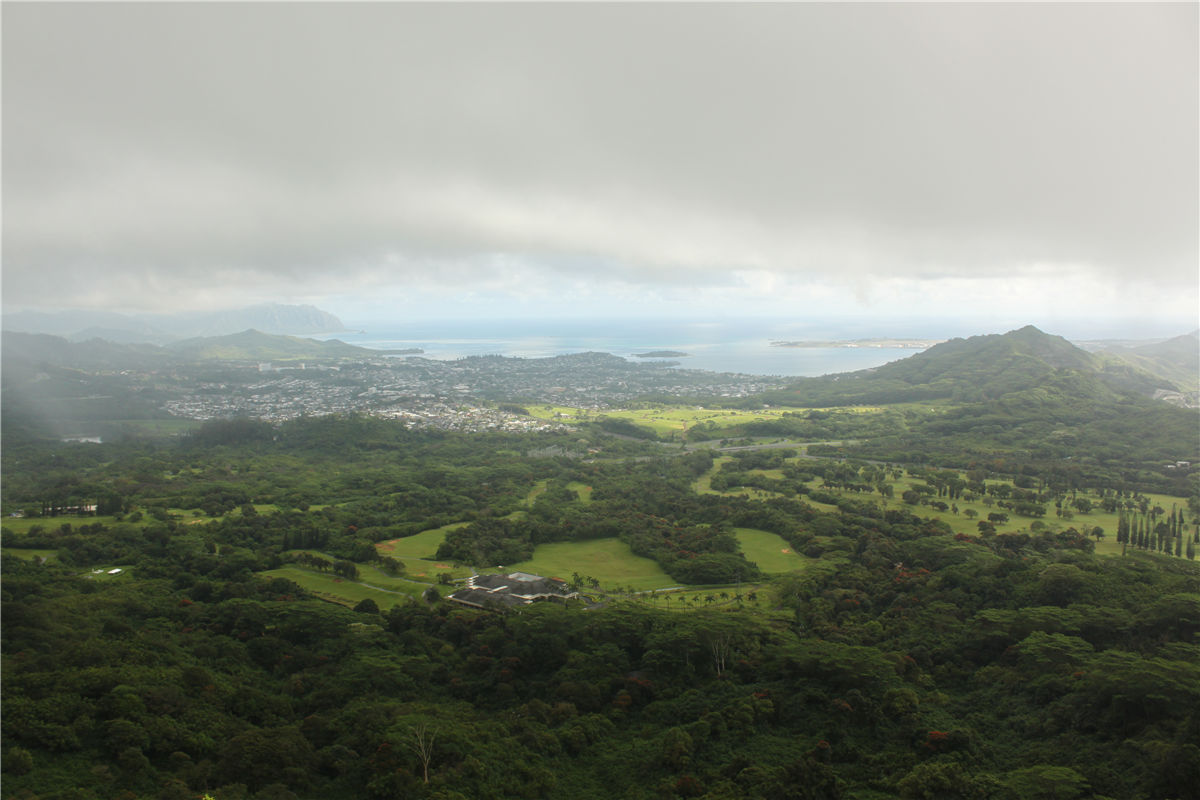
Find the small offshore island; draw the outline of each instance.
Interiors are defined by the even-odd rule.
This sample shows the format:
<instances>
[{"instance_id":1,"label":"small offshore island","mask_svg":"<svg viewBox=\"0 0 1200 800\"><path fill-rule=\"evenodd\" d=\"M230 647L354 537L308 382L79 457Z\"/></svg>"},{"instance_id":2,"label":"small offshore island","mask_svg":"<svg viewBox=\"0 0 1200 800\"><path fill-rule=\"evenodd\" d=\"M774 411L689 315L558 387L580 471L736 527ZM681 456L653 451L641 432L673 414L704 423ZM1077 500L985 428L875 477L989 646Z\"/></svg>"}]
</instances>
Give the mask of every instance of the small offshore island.
<instances>
[{"instance_id":1,"label":"small offshore island","mask_svg":"<svg viewBox=\"0 0 1200 800\"><path fill-rule=\"evenodd\" d=\"M669 350L657 350L643 353L635 353L632 357L641 358L679 358L686 357L690 354L684 352Z\"/></svg>"},{"instance_id":2,"label":"small offshore island","mask_svg":"<svg viewBox=\"0 0 1200 800\"><path fill-rule=\"evenodd\" d=\"M909 349L926 349L946 341L941 339L904 339L873 338L869 339L834 341L771 341L771 347L814 348L886 348Z\"/></svg>"}]
</instances>

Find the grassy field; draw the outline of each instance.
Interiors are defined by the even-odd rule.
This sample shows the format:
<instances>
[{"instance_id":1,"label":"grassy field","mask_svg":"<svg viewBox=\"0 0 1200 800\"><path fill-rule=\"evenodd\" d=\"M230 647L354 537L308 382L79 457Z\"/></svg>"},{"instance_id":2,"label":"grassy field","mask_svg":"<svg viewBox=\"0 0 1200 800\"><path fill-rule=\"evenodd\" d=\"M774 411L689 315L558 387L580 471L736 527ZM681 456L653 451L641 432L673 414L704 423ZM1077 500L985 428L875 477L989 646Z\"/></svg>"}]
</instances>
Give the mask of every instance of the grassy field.
<instances>
[{"instance_id":1,"label":"grassy field","mask_svg":"<svg viewBox=\"0 0 1200 800\"><path fill-rule=\"evenodd\" d=\"M39 557L48 560L56 560L56 550L42 549L2 548L0 551L0 557L5 558L33 559Z\"/></svg>"},{"instance_id":2,"label":"grassy field","mask_svg":"<svg viewBox=\"0 0 1200 800\"><path fill-rule=\"evenodd\" d=\"M993 505L989 506L980 500L970 501L941 499L949 505L958 507L958 512L936 510L926 505L907 505L899 497L915 485L924 485L923 480L906 476L896 480L887 481L894 486L894 497L886 500L875 493L870 494L828 490L831 494L840 495L875 504L883 502L886 509L903 509L923 518L927 517L943 521L956 533L979 536L978 521L986 520L989 513L999 512L1008 514L1009 520L996 525L997 533L1030 533L1037 518L1024 517ZM1095 504L1092 510L1086 513L1074 511L1071 519L1057 517L1053 503L1046 504L1047 515L1039 519L1048 531L1062 531L1069 527L1088 532L1099 526L1105 534L1098 542L1093 538L1097 553L1119 555L1123 546L1116 542L1118 514L1103 511L1099 506L1100 497L1081 491L1078 496L1088 498ZM1156 505L1169 512L1173 506L1186 509L1187 499L1156 494L1147 494L1151 509ZM805 497L806 502L823 510L835 510L836 506L820 503ZM817 488L821 486L821 478L810 481L810 486ZM975 512L974 519L967 514L968 509ZM988 480L988 485L1006 482Z\"/></svg>"},{"instance_id":3,"label":"grassy field","mask_svg":"<svg viewBox=\"0 0 1200 800\"><path fill-rule=\"evenodd\" d=\"M258 573L266 578L281 577L292 581L317 597L351 607L368 598L372 599L382 611L419 596L429 585L402 581L378 574L386 579L386 583L368 575L360 565L360 581L348 581L333 575L293 566Z\"/></svg>"},{"instance_id":4,"label":"grassy field","mask_svg":"<svg viewBox=\"0 0 1200 800\"><path fill-rule=\"evenodd\" d=\"M575 492L579 497L581 502L586 503L591 503L592 497L593 487L576 481L572 481L567 484L567 489Z\"/></svg>"},{"instance_id":5,"label":"grassy field","mask_svg":"<svg viewBox=\"0 0 1200 800\"><path fill-rule=\"evenodd\" d=\"M45 530L56 530L64 524L70 524L73 528L83 525L90 525L98 523L108 526L116 524L117 520L111 516L81 516L62 515L55 517L5 517L2 521L3 528L17 534L27 534L31 528L37 526Z\"/></svg>"},{"instance_id":6,"label":"grassy field","mask_svg":"<svg viewBox=\"0 0 1200 800\"><path fill-rule=\"evenodd\" d=\"M883 506L887 509L903 509L922 517L929 517L946 522L956 534L979 535L978 522L986 519L989 512L1003 512L1008 514L1009 520L996 526L998 533L1029 532L1036 519L1020 516L982 501L942 500L949 505L958 507L958 514L952 510L938 511L926 505L911 506L902 502L901 495L915 485L924 485L924 480L907 476L887 482L893 486L894 498L886 499L875 493L858 493L824 488L822 479L818 477L808 482L810 488L823 490L831 494ZM1070 527L1089 532L1098 526L1105 534L1096 544L1096 553L1120 555L1122 547L1115 539L1118 515L1104 511L1099 507L1100 497L1080 491L1079 496L1089 498L1095 506L1087 513L1074 511L1071 519L1058 517L1052 504L1047 504L1048 514L1040 520L1047 530L1060 531ZM738 495L761 499L775 494L754 489L736 489L725 492L717 492L711 488L712 478L730 458L718 457L708 472L692 483L693 490L700 494ZM1169 512L1172 507L1186 508L1186 498L1154 494L1147 494L1151 507L1158 506ZM805 496L804 501L823 511L837 511L837 505L822 503ZM770 477L782 477L778 470L755 470L752 472ZM766 571L773 571L747 551L748 558L757 562ZM803 466L808 460L797 458L788 460ZM989 479L988 484L1009 483ZM972 518L967 511L974 511Z\"/></svg>"},{"instance_id":7,"label":"grassy field","mask_svg":"<svg viewBox=\"0 0 1200 800\"><path fill-rule=\"evenodd\" d=\"M602 588L621 586L637 591L663 588L678 585L654 561L634 555L626 544L617 539L600 539L580 542L568 542L544 544L536 547L532 560L504 566L504 572L520 571L571 581L573 573L599 580Z\"/></svg>"},{"instance_id":8,"label":"grassy field","mask_svg":"<svg viewBox=\"0 0 1200 800\"><path fill-rule=\"evenodd\" d=\"M602 416L629 420L635 424L651 429L661 437L667 438L673 435L680 434L698 424L710 422L718 428L731 427L755 421L766 421L776 419L784 413L801 410L797 408L775 408L750 411L727 409L706 409L701 407L657 406L640 409L610 409L600 412L570 407L541 405L529 407L531 415L544 419L564 419L574 421L594 420Z\"/></svg>"},{"instance_id":9,"label":"grassy field","mask_svg":"<svg viewBox=\"0 0 1200 800\"><path fill-rule=\"evenodd\" d=\"M773 574L792 572L805 569L813 560L794 552L786 541L776 534L765 531L745 528L735 528L734 532L748 561L755 562L764 573Z\"/></svg>"},{"instance_id":10,"label":"grassy field","mask_svg":"<svg viewBox=\"0 0 1200 800\"><path fill-rule=\"evenodd\" d=\"M148 420L119 420L113 421L108 425L117 426L130 430L131 432L154 436L165 436L178 435L191 432L199 427L200 423L191 419L152 419Z\"/></svg>"},{"instance_id":11,"label":"grassy field","mask_svg":"<svg viewBox=\"0 0 1200 800\"><path fill-rule=\"evenodd\" d=\"M710 608L723 609L749 608L754 609L767 609L771 603L762 584L744 584L740 586L699 588L639 595L636 599L640 602L661 609L679 612Z\"/></svg>"},{"instance_id":12,"label":"grassy field","mask_svg":"<svg viewBox=\"0 0 1200 800\"><path fill-rule=\"evenodd\" d=\"M381 554L393 557L403 561L410 559L424 559L431 560L435 558L437 550L443 542L447 532L464 527L470 523L464 522L459 522L432 529L407 537L376 543L376 548Z\"/></svg>"},{"instance_id":13,"label":"grassy field","mask_svg":"<svg viewBox=\"0 0 1200 800\"><path fill-rule=\"evenodd\" d=\"M706 473L695 480L692 485L693 490L700 494L713 494L718 495L721 493L711 489L711 481L713 476L720 471L723 465L733 460L732 456L722 456L714 459L712 466Z\"/></svg>"},{"instance_id":14,"label":"grassy field","mask_svg":"<svg viewBox=\"0 0 1200 800\"><path fill-rule=\"evenodd\" d=\"M750 410L707 408L695 406L671 406L653 405L645 408L629 409L607 409L601 412L573 407L546 405L528 406L530 414L541 419L577 422L594 421L602 416L626 420L654 431L659 436L666 439L675 438L698 425L703 425L717 429L732 428L752 422L772 421L787 413L801 412L809 409L800 406ZM827 413L847 412L858 414L882 413L883 408L872 406L848 406L821 409ZM931 411L930 404L915 404L924 412ZM900 404L888 408L904 408L909 404Z\"/></svg>"},{"instance_id":15,"label":"grassy field","mask_svg":"<svg viewBox=\"0 0 1200 800\"><path fill-rule=\"evenodd\" d=\"M782 496L780 493L751 487L740 487L722 491L718 491L711 488L712 477L720 471L723 464L733 460L731 456L722 456L714 459L712 468L693 482L692 487L697 493L731 497L738 496L761 500ZM782 470L751 470L751 474L758 474L778 479L783 477Z\"/></svg>"},{"instance_id":16,"label":"grassy field","mask_svg":"<svg viewBox=\"0 0 1200 800\"><path fill-rule=\"evenodd\" d=\"M545 479L537 482L527 495L524 502L527 507L531 507L537 498L539 496L546 491L549 484L549 479Z\"/></svg>"}]
</instances>

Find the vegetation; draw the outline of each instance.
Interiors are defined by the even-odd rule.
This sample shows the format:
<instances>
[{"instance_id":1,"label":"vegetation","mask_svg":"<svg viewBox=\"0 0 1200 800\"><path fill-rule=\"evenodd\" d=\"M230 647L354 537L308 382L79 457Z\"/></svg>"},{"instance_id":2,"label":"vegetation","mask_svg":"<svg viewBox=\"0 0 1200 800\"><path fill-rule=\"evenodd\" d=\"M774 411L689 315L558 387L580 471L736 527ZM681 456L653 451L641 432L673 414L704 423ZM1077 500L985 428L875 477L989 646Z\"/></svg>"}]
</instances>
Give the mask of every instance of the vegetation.
<instances>
[{"instance_id":1,"label":"vegetation","mask_svg":"<svg viewBox=\"0 0 1200 800\"><path fill-rule=\"evenodd\" d=\"M927 403L819 406L816 389L801 406L717 425L686 441L624 412L577 420L575 430L515 434L418 431L368 416L334 415L275 424L251 419L208 421L183 436L86 444L17 437L2 452L3 745L0 754L5 798L494 798L568 796L590 798L1189 798L1200 783L1200 567L1200 494L1195 481L1195 412L1141 404L1123 371L1081 379L1096 363L1025 333L1014 342L984 341L996 369L1012 369L1009 389L980 378L984 398L954 398L953 373L918 363L900 395L948 390ZM587 596L578 604L543 603L500 614L463 607L445 599L471 571L500 568L563 578ZM846 391L853 398L898 385L864 376ZM1035 437L1048 428L1073 435L1069 458L1054 436ZM952 342L961 372L976 369ZM699 412L654 408L660 418Z\"/></svg>"}]
</instances>

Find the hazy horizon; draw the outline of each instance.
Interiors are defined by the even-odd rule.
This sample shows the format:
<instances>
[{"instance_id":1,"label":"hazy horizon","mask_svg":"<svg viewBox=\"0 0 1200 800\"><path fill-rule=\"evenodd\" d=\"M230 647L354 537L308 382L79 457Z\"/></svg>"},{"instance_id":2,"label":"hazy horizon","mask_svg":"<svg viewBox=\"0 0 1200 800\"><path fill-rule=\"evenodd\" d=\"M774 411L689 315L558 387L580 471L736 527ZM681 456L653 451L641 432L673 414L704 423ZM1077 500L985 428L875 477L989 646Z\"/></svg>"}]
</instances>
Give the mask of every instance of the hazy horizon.
<instances>
[{"instance_id":1,"label":"hazy horizon","mask_svg":"<svg viewBox=\"0 0 1200 800\"><path fill-rule=\"evenodd\" d=\"M937 321L952 334L1001 332L1028 324L1073 338L1153 338L1189 332L1200 324L1200 95L1196 4L3 4L3 310L66 308L129 312L211 310L271 302L314 305L356 326L380 321L792 319L886 335L915 335Z\"/></svg>"}]
</instances>

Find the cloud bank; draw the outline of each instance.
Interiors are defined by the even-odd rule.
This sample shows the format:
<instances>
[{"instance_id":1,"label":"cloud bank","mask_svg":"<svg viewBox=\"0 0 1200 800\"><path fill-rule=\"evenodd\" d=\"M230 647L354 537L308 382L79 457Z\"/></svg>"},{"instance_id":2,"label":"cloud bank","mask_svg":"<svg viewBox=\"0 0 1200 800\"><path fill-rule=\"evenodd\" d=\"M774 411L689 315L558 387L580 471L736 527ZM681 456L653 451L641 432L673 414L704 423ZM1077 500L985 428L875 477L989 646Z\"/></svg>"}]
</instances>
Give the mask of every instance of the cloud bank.
<instances>
[{"instance_id":1,"label":"cloud bank","mask_svg":"<svg viewBox=\"0 0 1200 800\"><path fill-rule=\"evenodd\" d=\"M598 4L8 4L3 17L3 284L5 305L71 304L128 309L157 308L181 298L210 307L257 300L374 297L575 297L580 303L619 304L626 294L666 297L709 291L760 303L815 287L838 287L858 305L885 302L877 288L902 282L902 292L968 298L984 287L1015 283L1033 292L1092 286L1096 296L1135 297L1185 316L1196 305L1198 189L1197 7L1193 4L600 5Z\"/></svg>"}]
</instances>

